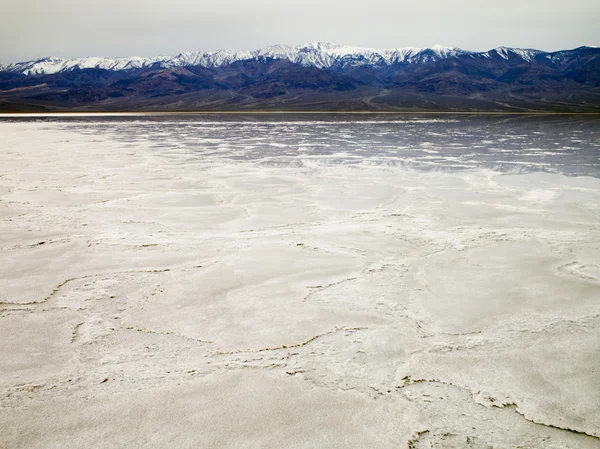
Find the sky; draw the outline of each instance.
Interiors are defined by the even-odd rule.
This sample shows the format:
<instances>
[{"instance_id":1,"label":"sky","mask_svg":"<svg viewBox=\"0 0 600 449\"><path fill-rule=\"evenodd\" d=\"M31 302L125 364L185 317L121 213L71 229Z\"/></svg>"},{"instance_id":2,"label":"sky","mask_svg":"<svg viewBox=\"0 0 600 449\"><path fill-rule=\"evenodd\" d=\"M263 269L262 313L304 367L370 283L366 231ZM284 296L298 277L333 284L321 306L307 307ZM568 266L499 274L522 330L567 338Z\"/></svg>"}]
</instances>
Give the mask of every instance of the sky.
<instances>
[{"instance_id":1,"label":"sky","mask_svg":"<svg viewBox=\"0 0 600 449\"><path fill-rule=\"evenodd\" d=\"M219 49L254 49L275 44L301 45L309 42L326 41L362 47L393 48L410 46L426 47L438 44L482 52L500 46L535 48L548 51L575 48L583 45L600 46L600 0L420 0L215 0L0 0L2 19L0 30L0 62L5 63L29 60L46 56L69 57L98 56L153 56L159 54L173 55L187 51L213 51Z\"/></svg>"}]
</instances>

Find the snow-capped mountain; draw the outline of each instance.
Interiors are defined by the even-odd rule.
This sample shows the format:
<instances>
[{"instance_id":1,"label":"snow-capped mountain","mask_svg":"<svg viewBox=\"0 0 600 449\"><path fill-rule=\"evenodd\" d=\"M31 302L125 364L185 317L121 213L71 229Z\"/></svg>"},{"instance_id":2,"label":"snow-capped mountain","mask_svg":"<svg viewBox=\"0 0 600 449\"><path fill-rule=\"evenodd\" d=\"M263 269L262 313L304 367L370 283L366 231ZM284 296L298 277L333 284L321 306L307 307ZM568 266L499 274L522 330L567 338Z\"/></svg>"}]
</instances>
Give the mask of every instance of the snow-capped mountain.
<instances>
[{"instance_id":1,"label":"snow-capped mountain","mask_svg":"<svg viewBox=\"0 0 600 449\"><path fill-rule=\"evenodd\" d=\"M480 53L438 45L428 48L409 47L390 49L365 48L340 45L329 42L319 42L298 46L275 45L252 51L240 50L221 50L213 52L188 52L173 56L160 55L152 58L139 57L117 58L92 57L68 59L50 57L7 65L0 69L26 75L46 75L78 69L96 68L117 71L153 67L169 68L174 67L200 66L210 68L225 66L238 61L264 58L285 59L303 66L322 68L357 66L381 66L397 64L429 63L460 55L469 55L488 58L499 57L506 59L512 54L529 61L542 51L537 50L515 49L503 47Z\"/></svg>"},{"instance_id":2,"label":"snow-capped mountain","mask_svg":"<svg viewBox=\"0 0 600 449\"><path fill-rule=\"evenodd\" d=\"M484 52L474 52L448 47L378 49L337 45L327 41L299 46L275 45L256 50L224 50L212 52L190 52L172 56L117 58L83 58L73 59L47 58L0 67L0 111L79 110L263 110L412 110L561 111L596 112L600 110L600 48L584 47L550 53L532 49L500 47Z\"/></svg>"},{"instance_id":3,"label":"snow-capped mountain","mask_svg":"<svg viewBox=\"0 0 600 449\"><path fill-rule=\"evenodd\" d=\"M533 61L537 55L544 53L544 52L539 50L531 49L510 48L502 46L487 52L481 53L481 55L487 58L493 59L498 57L503 59L508 60L512 57L517 57L527 62Z\"/></svg>"},{"instance_id":4,"label":"snow-capped mountain","mask_svg":"<svg viewBox=\"0 0 600 449\"><path fill-rule=\"evenodd\" d=\"M116 71L134 69L150 66L158 62L171 59L167 57L144 58L140 57L118 58L112 58L92 57L67 59L52 57L47 57L41 59L7 65L5 70L16 73L21 73L27 75L38 75L51 74L78 69L96 68Z\"/></svg>"}]
</instances>

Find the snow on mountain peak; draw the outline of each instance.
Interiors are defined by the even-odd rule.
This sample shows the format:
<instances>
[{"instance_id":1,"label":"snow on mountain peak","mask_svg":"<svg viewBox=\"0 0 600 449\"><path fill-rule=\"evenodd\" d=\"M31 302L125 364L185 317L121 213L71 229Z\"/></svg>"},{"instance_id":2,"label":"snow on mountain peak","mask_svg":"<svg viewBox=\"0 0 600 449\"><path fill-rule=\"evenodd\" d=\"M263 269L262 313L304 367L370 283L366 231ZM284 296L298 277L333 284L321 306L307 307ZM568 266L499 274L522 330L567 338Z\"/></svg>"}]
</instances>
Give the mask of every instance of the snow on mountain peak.
<instances>
[{"instance_id":1,"label":"snow on mountain peak","mask_svg":"<svg viewBox=\"0 0 600 449\"><path fill-rule=\"evenodd\" d=\"M467 55L489 58L499 57L508 60L510 53L526 61L531 61L542 51L501 47L485 52L478 53L437 44L428 48L407 47L388 49L365 48L338 44L328 41L308 43L300 46L272 45L254 51L244 50L219 50L212 52L187 52L172 56L161 55L150 58L143 57L113 58L91 57L67 59L52 57L6 65L0 69L28 75L41 75L73 70L94 68L118 71L136 69L158 65L164 68L175 67L200 66L211 68L227 65L238 61L269 58L282 59L308 67L329 68L333 67L380 66L398 64L429 63L456 56Z\"/></svg>"},{"instance_id":2,"label":"snow on mountain peak","mask_svg":"<svg viewBox=\"0 0 600 449\"><path fill-rule=\"evenodd\" d=\"M529 62L533 61L538 54L543 53L541 50L530 49L512 48L501 46L480 54L487 58L492 58L496 56L506 60L509 60L511 54L517 56L525 61Z\"/></svg>"},{"instance_id":3,"label":"snow on mountain peak","mask_svg":"<svg viewBox=\"0 0 600 449\"><path fill-rule=\"evenodd\" d=\"M433 45L435 46L430 47L431 50L437 54L442 55L446 55L455 53L460 52L462 52L462 50L456 48L444 46L437 44Z\"/></svg>"}]
</instances>

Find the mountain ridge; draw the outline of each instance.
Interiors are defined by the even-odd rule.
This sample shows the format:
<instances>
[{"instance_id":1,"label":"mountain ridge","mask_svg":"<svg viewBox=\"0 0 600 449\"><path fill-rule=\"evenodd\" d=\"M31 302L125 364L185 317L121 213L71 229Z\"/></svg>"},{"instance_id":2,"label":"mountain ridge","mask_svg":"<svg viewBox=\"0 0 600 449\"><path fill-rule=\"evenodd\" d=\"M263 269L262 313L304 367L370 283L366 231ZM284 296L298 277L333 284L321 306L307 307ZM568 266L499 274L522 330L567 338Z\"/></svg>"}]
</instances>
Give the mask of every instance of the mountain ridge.
<instances>
[{"instance_id":1,"label":"mountain ridge","mask_svg":"<svg viewBox=\"0 0 600 449\"><path fill-rule=\"evenodd\" d=\"M530 61L536 56L542 54L549 55L591 47L584 46L569 50L550 52L535 49L506 47L502 46L482 52L469 51L454 47L447 47L437 44L431 47L404 47L385 49L339 45L328 41L310 43L297 46L273 45L254 50L220 50L205 52L184 52L174 56L162 55L151 57L141 57L137 56L112 58L104 57L61 58L50 56L22 62L0 65L0 70L27 75L44 75L79 69L93 68L117 71L156 67L165 68L195 66L211 68L219 67L243 60L263 58L284 59L307 67L330 68L338 64L346 62L351 58L355 65L391 65L401 63L411 64L436 61L459 55L469 55L488 58L495 53L506 59L511 52L518 55L525 61Z\"/></svg>"},{"instance_id":2,"label":"mountain ridge","mask_svg":"<svg viewBox=\"0 0 600 449\"><path fill-rule=\"evenodd\" d=\"M247 110L330 111L506 111L600 112L600 48L586 46L553 52L530 49L500 47L484 52L474 52L450 47L436 46L424 49L409 47L388 50L353 47L322 42L293 47L278 45L252 51L193 52L147 59L137 57L116 59L98 58L63 59L47 58L16 64L0 69L0 111L243 111Z\"/></svg>"}]
</instances>

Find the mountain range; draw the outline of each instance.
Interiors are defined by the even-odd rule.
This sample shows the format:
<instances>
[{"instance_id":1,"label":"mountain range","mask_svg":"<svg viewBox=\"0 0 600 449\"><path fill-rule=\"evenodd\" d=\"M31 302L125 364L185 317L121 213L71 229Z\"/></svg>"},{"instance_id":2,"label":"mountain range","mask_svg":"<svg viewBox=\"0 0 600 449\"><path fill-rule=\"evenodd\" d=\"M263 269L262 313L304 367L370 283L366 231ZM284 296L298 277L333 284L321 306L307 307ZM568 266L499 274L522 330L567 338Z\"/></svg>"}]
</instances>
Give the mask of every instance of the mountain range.
<instances>
[{"instance_id":1,"label":"mountain range","mask_svg":"<svg viewBox=\"0 0 600 449\"><path fill-rule=\"evenodd\" d=\"M500 47L486 52L475 52L449 47L378 49L353 47L321 42L299 46L276 45L253 51L233 50L182 53L176 56L64 59L51 57L0 66L0 111L162 111L213 110L384 111L525 111L600 112L600 48L588 47L552 52L530 49Z\"/></svg>"}]
</instances>

